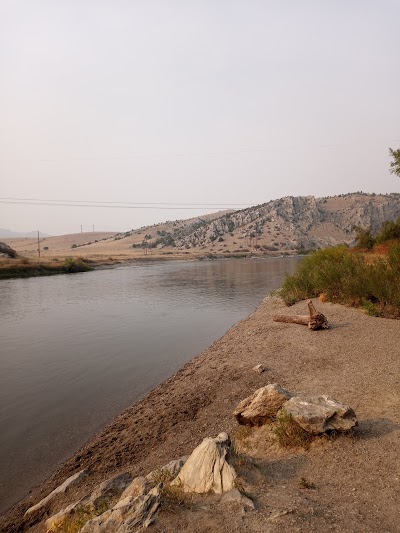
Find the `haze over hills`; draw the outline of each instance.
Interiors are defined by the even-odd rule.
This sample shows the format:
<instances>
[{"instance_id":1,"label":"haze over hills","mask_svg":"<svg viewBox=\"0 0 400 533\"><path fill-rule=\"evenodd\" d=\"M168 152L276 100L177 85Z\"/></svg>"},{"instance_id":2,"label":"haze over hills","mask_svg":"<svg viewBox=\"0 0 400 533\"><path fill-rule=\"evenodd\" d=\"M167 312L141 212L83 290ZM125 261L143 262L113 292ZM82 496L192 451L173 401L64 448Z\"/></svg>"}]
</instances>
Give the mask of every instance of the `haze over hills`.
<instances>
[{"instance_id":1,"label":"haze over hills","mask_svg":"<svg viewBox=\"0 0 400 533\"><path fill-rule=\"evenodd\" d=\"M143 253L145 247L155 253L202 253L206 252L225 253L234 253L259 250L261 252L292 252L319 248L345 243L351 245L355 238L354 227L371 227L373 232L377 232L383 222L400 217L400 194L395 193L384 195L358 192L323 198L290 196L238 211L222 211L190 219L170 221L127 231L123 233L105 232L74 234L41 239L43 251L45 245L49 255L116 256L134 256ZM37 253L37 239L3 239L19 252Z\"/></svg>"},{"instance_id":2,"label":"haze over hills","mask_svg":"<svg viewBox=\"0 0 400 533\"><path fill-rule=\"evenodd\" d=\"M9 238L7 239L14 238L37 238L37 231L23 232L18 232L10 230L4 228L0 228L0 238ZM48 237L49 235L43 233L39 233L41 237Z\"/></svg>"}]
</instances>

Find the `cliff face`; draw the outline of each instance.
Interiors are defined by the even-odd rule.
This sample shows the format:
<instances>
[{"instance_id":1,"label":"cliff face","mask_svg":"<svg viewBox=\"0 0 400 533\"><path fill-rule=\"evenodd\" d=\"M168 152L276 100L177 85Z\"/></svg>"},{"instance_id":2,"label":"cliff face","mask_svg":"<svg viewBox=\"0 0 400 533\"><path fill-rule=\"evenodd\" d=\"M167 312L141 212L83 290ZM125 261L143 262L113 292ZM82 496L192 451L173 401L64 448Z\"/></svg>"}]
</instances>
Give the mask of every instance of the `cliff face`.
<instances>
[{"instance_id":1,"label":"cliff face","mask_svg":"<svg viewBox=\"0 0 400 533\"><path fill-rule=\"evenodd\" d=\"M216 219L202 224L191 231L181 232L177 229L174 233L175 245L179 248L191 248L215 246L225 241L223 246L256 247L274 250L294 250L316 248L343 243L351 244L354 240L353 226L370 227L376 232L384 221L400 217L400 194L380 195L355 193L326 198L304 197L287 197L242 210L225 214Z\"/></svg>"}]
</instances>

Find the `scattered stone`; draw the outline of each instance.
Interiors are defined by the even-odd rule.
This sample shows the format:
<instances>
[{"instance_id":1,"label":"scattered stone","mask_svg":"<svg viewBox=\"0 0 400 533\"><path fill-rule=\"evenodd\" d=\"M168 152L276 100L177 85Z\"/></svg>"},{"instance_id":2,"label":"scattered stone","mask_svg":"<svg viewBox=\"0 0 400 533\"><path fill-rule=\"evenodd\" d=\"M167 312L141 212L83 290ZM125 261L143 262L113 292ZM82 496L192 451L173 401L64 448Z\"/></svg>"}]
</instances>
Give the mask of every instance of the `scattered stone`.
<instances>
[{"instance_id":1,"label":"scattered stone","mask_svg":"<svg viewBox=\"0 0 400 533\"><path fill-rule=\"evenodd\" d=\"M160 503L160 496L158 488L156 486L146 494L133 498L127 498L119 502L112 509L89 521L85 525L80 531L83 533L131 533L141 528L146 528L153 522Z\"/></svg>"},{"instance_id":2,"label":"scattered stone","mask_svg":"<svg viewBox=\"0 0 400 533\"><path fill-rule=\"evenodd\" d=\"M29 514L41 508L45 505L59 493L64 493L68 488L77 483L87 474L87 470L81 470L67 479L59 486L55 489L47 496L40 501L40 502L33 506L28 509L24 515Z\"/></svg>"},{"instance_id":3,"label":"scattered stone","mask_svg":"<svg viewBox=\"0 0 400 533\"><path fill-rule=\"evenodd\" d=\"M254 367L251 369L255 372L260 374L267 370L267 369L263 364L259 364Z\"/></svg>"},{"instance_id":4,"label":"scattered stone","mask_svg":"<svg viewBox=\"0 0 400 533\"><path fill-rule=\"evenodd\" d=\"M206 493L212 491L218 494L221 494L234 488L234 482L237 476L233 467L228 463L226 458L230 450L230 441L229 436L225 433L221 433L215 438L208 437L204 439L200 445L196 447L184 465L176 478L171 482L171 486L178 486L185 492Z\"/></svg>"},{"instance_id":5,"label":"scattered stone","mask_svg":"<svg viewBox=\"0 0 400 533\"><path fill-rule=\"evenodd\" d=\"M222 504L237 503L241 504L245 508L253 510L256 508L252 500L241 493L237 488L233 488L233 489L225 493L221 499L220 503Z\"/></svg>"},{"instance_id":6,"label":"scattered stone","mask_svg":"<svg viewBox=\"0 0 400 533\"><path fill-rule=\"evenodd\" d=\"M112 505L110 503L115 497L119 497L130 483L132 479L131 473L124 473L113 477L103 482L95 488L93 492L80 499L80 500L68 506L54 515L46 521L46 531L54 531L58 529L61 523L69 517L73 516L77 509L81 509L84 508L88 513L92 512L98 514L99 511L103 511Z\"/></svg>"},{"instance_id":7,"label":"scattered stone","mask_svg":"<svg viewBox=\"0 0 400 533\"><path fill-rule=\"evenodd\" d=\"M294 512L294 509L289 508L287 509L277 510L273 510L270 515L268 519L268 521L273 522L277 522L279 519L280 518L286 515L290 514Z\"/></svg>"},{"instance_id":8,"label":"scattered stone","mask_svg":"<svg viewBox=\"0 0 400 533\"><path fill-rule=\"evenodd\" d=\"M292 416L293 420L307 432L314 435L324 433L328 431L333 430L341 432L349 430L357 425L358 421L355 413L353 409L327 396L315 396L303 394L292 398L284 404L284 409Z\"/></svg>"},{"instance_id":9,"label":"scattered stone","mask_svg":"<svg viewBox=\"0 0 400 533\"><path fill-rule=\"evenodd\" d=\"M255 393L239 403L233 413L239 423L243 425L260 426L274 418L277 412L288 399L292 398L293 394L276 384L270 384L255 391Z\"/></svg>"}]
</instances>

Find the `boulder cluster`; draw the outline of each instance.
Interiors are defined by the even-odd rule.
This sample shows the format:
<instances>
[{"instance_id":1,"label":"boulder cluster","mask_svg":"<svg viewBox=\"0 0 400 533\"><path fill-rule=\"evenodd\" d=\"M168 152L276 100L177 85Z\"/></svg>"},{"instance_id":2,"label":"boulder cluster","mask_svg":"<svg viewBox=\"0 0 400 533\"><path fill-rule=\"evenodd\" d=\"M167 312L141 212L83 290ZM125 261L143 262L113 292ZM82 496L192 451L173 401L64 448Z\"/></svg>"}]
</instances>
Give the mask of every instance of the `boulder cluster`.
<instances>
[{"instance_id":1,"label":"boulder cluster","mask_svg":"<svg viewBox=\"0 0 400 533\"><path fill-rule=\"evenodd\" d=\"M349 430L357 425L357 418L353 409L325 395L320 396L304 393L296 395L284 389L277 384L270 384L257 390L252 395L240 402L234 411L234 416L241 425L259 426L278 418L280 413L285 412L290 416L294 423L298 424L303 430L312 435L318 435L332 431L344 432Z\"/></svg>"},{"instance_id":2,"label":"boulder cluster","mask_svg":"<svg viewBox=\"0 0 400 533\"><path fill-rule=\"evenodd\" d=\"M202 494L213 493L221 496L220 503L224 504L234 502L240 504L243 509L251 510L255 508L253 501L239 491L235 467L229 462L232 456L231 439L227 433L220 433L216 438L207 437L194 449L190 456L181 457L150 473L146 476L133 478L129 472L121 473L101 483L92 492L53 515L46 522L47 532L68 530L71 526L82 533L126 533L147 528L154 520L164 498L171 498L171 494ZM316 435L332 431L339 432L347 431L357 425L357 417L351 408L327 396L318 396L306 394L295 395L276 384L270 384L259 389L239 403L233 413L239 424L253 427L273 423L283 413L291 417L292 421L309 434ZM73 475L37 504L27 510L27 515L44 509L48 502L56 496L78 483L86 476L87 472L83 470Z\"/></svg>"}]
</instances>

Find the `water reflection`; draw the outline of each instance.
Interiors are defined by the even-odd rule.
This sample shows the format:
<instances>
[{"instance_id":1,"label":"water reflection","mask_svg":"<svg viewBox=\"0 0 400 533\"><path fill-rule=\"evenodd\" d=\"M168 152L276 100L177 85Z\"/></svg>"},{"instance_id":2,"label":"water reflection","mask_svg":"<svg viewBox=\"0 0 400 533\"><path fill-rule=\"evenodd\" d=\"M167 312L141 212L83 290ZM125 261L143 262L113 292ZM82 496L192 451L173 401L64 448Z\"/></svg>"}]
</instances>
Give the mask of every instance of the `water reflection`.
<instances>
[{"instance_id":1,"label":"water reflection","mask_svg":"<svg viewBox=\"0 0 400 533\"><path fill-rule=\"evenodd\" d=\"M231 326L254 309L266 293L279 287L286 272L294 272L298 258L277 258L268 260L228 260L222 261L153 263L75 275L0 281L0 331L1 341L0 364L0 469L2 480L0 487L0 508L4 509L26 493L31 486L50 474L57 464L69 456L92 435L119 412L174 372L187 361L207 347Z\"/></svg>"}]
</instances>

